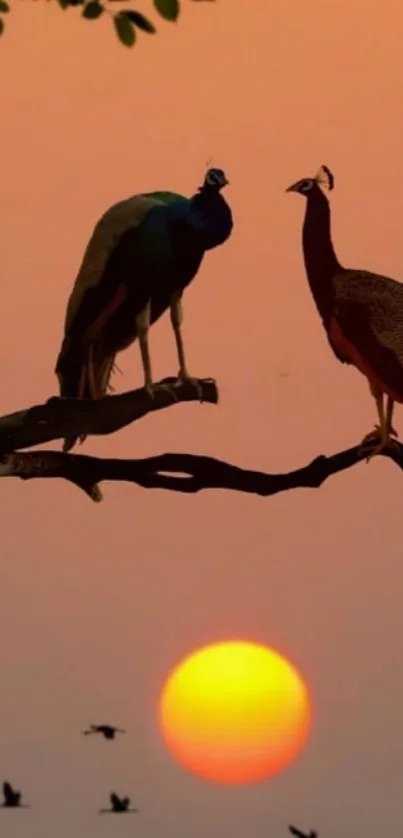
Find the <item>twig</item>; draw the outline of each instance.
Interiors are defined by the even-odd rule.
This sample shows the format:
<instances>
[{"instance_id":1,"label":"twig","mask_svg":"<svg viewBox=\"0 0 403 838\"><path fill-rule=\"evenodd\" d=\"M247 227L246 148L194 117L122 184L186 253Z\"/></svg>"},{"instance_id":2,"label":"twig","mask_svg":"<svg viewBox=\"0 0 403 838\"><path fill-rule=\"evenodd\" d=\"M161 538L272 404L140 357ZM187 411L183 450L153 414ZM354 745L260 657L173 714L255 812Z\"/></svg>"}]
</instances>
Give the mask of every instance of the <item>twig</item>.
<instances>
[{"instance_id":1,"label":"twig","mask_svg":"<svg viewBox=\"0 0 403 838\"><path fill-rule=\"evenodd\" d=\"M321 455L304 467L285 474L271 474L243 469L211 457L177 453L168 453L149 458L132 460L120 459L102 459L83 455L67 454L52 451L16 452L5 454L0 459L0 477L16 476L22 479L41 478L64 478L83 490L95 501L102 501L102 495L97 484L102 481L128 481L149 489L156 488L185 493L194 493L206 489L227 489L259 495L265 497L296 488L318 488L330 476L351 467L364 459L364 455L357 446L328 457ZM403 470L403 446L387 450L380 455L391 459Z\"/></svg>"},{"instance_id":2,"label":"twig","mask_svg":"<svg viewBox=\"0 0 403 838\"><path fill-rule=\"evenodd\" d=\"M53 397L45 403L0 418L0 456L18 449L31 447L69 436L92 435L105 435L110 434L141 418L148 413L166 408L180 402L197 401L199 398L196 387L191 382L180 382L174 378L167 378L159 382L159 386L164 385L167 389L159 389L151 396L143 388L117 395L109 395L96 401ZM218 404L218 392L214 379L200 379L198 382L202 390L203 401L213 404Z\"/></svg>"}]
</instances>

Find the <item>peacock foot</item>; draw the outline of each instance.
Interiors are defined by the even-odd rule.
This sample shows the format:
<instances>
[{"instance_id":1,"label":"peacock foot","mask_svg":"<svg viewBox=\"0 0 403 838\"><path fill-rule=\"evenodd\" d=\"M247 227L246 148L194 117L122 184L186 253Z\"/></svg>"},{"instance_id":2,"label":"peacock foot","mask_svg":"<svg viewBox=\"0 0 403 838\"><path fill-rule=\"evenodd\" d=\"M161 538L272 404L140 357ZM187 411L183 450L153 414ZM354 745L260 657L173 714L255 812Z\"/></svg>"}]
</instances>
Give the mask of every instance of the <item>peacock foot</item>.
<instances>
[{"instance_id":1,"label":"peacock foot","mask_svg":"<svg viewBox=\"0 0 403 838\"><path fill-rule=\"evenodd\" d=\"M365 436L359 446L359 454L364 456L366 453L366 463L369 463L373 457L380 454L387 449L392 450L394 449L400 453L400 448L399 443L391 436L397 436L397 433L392 427L387 435L382 435L380 426L376 426L374 431L371 432Z\"/></svg>"},{"instance_id":2,"label":"peacock foot","mask_svg":"<svg viewBox=\"0 0 403 838\"><path fill-rule=\"evenodd\" d=\"M149 383L144 386L145 390L151 398L154 398L155 393L162 390L168 392L176 402L178 400L177 396L174 390L174 384L171 385L162 383Z\"/></svg>"},{"instance_id":3,"label":"peacock foot","mask_svg":"<svg viewBox=\"0 0 403 838\"><path fill-rule=\"evenodd\" d=\"M179 371L178 378L173 386L178 387L184 384L189 384L195 388L199 399L200 403L203 403L203 389L199 379L195 378L191 376L185 371L183 372Z\"/></svg>"}]
</instances>

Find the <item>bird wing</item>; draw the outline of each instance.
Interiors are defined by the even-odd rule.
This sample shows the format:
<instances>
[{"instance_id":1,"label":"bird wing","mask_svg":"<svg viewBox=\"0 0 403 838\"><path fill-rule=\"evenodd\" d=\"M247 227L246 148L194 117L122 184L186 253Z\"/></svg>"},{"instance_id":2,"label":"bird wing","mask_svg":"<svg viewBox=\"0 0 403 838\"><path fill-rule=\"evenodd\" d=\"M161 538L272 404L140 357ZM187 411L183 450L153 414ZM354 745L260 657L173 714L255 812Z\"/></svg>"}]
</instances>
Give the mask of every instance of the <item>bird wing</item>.
<instances>
[{"instance_id":1,"label":"bird wing","mask_svg":"<svg viewBox=\"0 0 403 838\"><path fill-rule=\"evenodd\" d=\"M161 191L134 195L113 205L101 216L94 229L84 254L78 274L68 301L65 322L65 334L69 331L72 322L86 292L97 285L101 278L109 256L116 247L124 233L138 226L153 206L166 205L176 202L180 199L184 200L182 196L176 193Z\"/></svg>"},{"instance_id":2,"label":"bird wing","mask_svg":"<svg viewBox=\"0 0 403 838\"><path fill-rule=\"evenodd\" d=\"M86 288L79 299L75 297L76 308L70 310L67 320L67 328L56 364L56 371L59 381L61 396L84 398L101 398L107 392L115 361L116 352L127 347L136 337L135 317L147 304L149 297L149 275L142 267L150 253L151 265L163 257L154 240L154 229L143 229L139 226L125 232L108 258L96 285ZM169 247L169 236L161 222L162 233L156 240L163 250ZM131 306L126 317L123 306L131 286ZM123 329L121 321L122 316L125 321ZM113 321L114 314L120 319Z\"/></svg>"},{"instance_id":3,"label":"bird wing","mask_svg":"<svg viewBox=\"0 0 403 838\"><path fill-rule=\"evenodd\" d=\"M306 838L305 834L299 830L299 829L292 825L289 826L289 831L294 835L298 836L300 838Z\"/></svg>"},{"instance_id":4,"label":"bird wing","mask_svg":"<svg viewBox=\"0 0 403 838\"><path fill-rule=\"evenodd\" d=\"M357 365L366 375L371 369L379 381L390 389L403 394L403 285L393 279L365 271L351 270L336 275L333 279L334 298L333 309L333 321L330 325L330 338L341 355L345 355L347 360Z\"/></svg>"},{"instance_id":5,"label":"bird wing","mask_svg":"<svg viewBox=\"0 0 403 838\"><path fill-rule=\"evenodd\" d=\"M97 224L87 249L67 307L64 337L56 365L61 397L100 398L110 389L110 380L115 364L116 353L128 347L136 338L135 318L146 305L150 297L150 280L168 265L172 251L170 227L172 203L180 205L179 216L189 200L173 193L151 193L147 195L135 196L110 208ZM75 443L75 437L65 439L63 450L68 451ZM130 308L126 317L124 306L130 287Z\"/></svg>"},{"instance_id":6,"label":"bird wing","mask_svg":"<svg viewBox=\"0 0 403 838\"><path fill-rule=\"evenodd\" d=\"M143 195L135 195L111 206L100 218L95 227L84 254L81 265L68 301L65 322L65 333L69 332L72 323L87 291L97 285L100 280L108 258L117 245L121 237L126 231L139 225L151 207L163 202L157 198Z\"/></svg>"}]
</instances>

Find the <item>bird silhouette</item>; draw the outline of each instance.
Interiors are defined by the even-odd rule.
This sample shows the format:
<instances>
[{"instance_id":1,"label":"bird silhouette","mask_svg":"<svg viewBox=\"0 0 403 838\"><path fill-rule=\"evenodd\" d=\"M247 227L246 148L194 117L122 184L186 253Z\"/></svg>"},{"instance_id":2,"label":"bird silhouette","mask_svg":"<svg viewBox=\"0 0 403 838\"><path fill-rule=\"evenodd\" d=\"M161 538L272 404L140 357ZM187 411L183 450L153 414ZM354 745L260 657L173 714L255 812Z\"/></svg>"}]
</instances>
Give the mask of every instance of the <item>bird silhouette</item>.
<instances>
[{"instance_id":1,"label":"bird silhouette","mask_svg":"<svg viewBox=\"0 0 403 838\"><path fill-rule=\"evenodd\" d=\"M297 838L317 838L317 835L316 831L311 830L309 833L305 833L301 831L296 827L290 824L289 829L289 831L294 835L299 837Z\"/></svg>"},{"instance_id":2,"label":"bird silhouette","mask_svg":"<svg viewBox=\"0 0 403 838\"><path fill-rule=\"evenodd\" d=\"M303 255L308 283L331 347L338 361L356 367L366 378L377 409L379 424L363 439L359 449L361 455L367 454L367 461L386 449L399 451L392 420L395 402L403 404L403 283L371 271L344 267L337 258L331 236L331 213L328 194L334 187L334 176L327 166L321 166L314 178L304 178L289 186L287 192L295 192L305 197L306 203L302 234Z\"/></svg>"},{"instance_id":3,"label":"bird silhouette","mask_svg":"<svg viewBox=\"0 0 403 838\"><path fill-rule=\"evenodd\" d=\"M99 812L102 813L137 813L139 810L135 808L129 808L130 798L126 797L121 798L115 793L113 792L110 794L111 808L107 809L100 809Z\"/></svg>"},{"instance_id":4,"label":"bird silhouette","mask_svg":"<svg viewBox=\"0 0 403 838\"><path fill-rule=\"evenodd\" d=\"M83 731L84 735L96 734L98 733L103 735L107 739L114 739L117 732L118 733L125 733L126 731L122 729L118 728L114 726L104 724L100 725L95 725L91 724L90 729Z\"/></svg>"},{"instance_id":5,"label":"bird silhouette","mask_svg":"<svg viewBox=\"0 0 403 838\"><path fill-rule=\"evenodd\" d=\"M30 806L26 804L21 804L21 799L22 795L20 791L14 790L9 782L5 781L2 786L4 799L3 804L2 802L1 807L6 808L30 808Z\"/></svg>"},{"instance_id":6,"label":"bird silhouette","mask_svg":"<svg viewBox=\"0 0 403 838\"><path fill-rule=\"evenodd\" d=\"M67 305L63 339L56 365L61 397L97 399L107 394L114 369L116 355L137 341L140 351L146 391L152 396L155 390L167 388L175 399L175 391L165 384L156 384L153 379L149 343L149 329L169 309L179 364L179 380L194 383L201 399L200 384L188 372L182 333L184 291L197 275L206 253L225 243L232 233L233 223L231 210L221 193L228 181L223 169L211 168L205 174L202 185L191 198L170 191L136 194L110 207L97 223L87 247ZM65 438L63 450L67 452L76 444L76 437Z\"/></svg>"}]
</instances>

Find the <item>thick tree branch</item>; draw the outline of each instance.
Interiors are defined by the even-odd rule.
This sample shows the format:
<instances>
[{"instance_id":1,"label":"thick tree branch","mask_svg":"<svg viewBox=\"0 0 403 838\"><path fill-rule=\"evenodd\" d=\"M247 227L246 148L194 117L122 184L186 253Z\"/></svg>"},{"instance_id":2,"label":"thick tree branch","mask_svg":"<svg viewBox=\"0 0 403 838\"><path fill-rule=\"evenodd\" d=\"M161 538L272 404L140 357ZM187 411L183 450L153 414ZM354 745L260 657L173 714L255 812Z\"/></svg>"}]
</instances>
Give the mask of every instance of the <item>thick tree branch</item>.
<instances>
[{"instance_id":1,"label":"thick tree branch","mask_svg":"<svg viewBox=\"0 0 403 838\"><path fill-rule=\"evenodd\" d=\"M0 459L0 476L16 476L23 479L57 477L66 479L85 491L95 502L103 499L97 484L103 480L132 482L145 488L157 488L186 493L194 493L207 488L226 489L266 496L296 488L317 488L330 476L351 467L365 459L358 446L328 457L321 455L306 466L285 474L271 474L243 469L211 457L176 453L169 453L149 458L133 460L107 459L48 451L5 453ZM381 456L388 456L403 470L403 445L384 452Z\"/></svg>"},{"instance_id":2,"label":"thick tree branch","mask_svg":"<svg viewBox=\"0 0 403 838\"><path fill-rule=\"evenodd\" d=\"M158 383L166 389L157 389L151 397L143 388L117 395L109 395L96 401L53 397L44 404L35 406L0 418L0 455L22 448L26 448L70 436L110 434L141 418L148 413L168 407L176 403L200 400L196 386L189 382L180 382L174 378L167 378ZM202 400L214 404L218 404L218 391L213 379L202 379L198 381L202 392Z\"/></svg>"}]
</instances>

